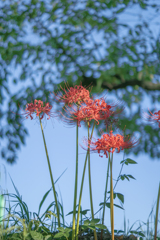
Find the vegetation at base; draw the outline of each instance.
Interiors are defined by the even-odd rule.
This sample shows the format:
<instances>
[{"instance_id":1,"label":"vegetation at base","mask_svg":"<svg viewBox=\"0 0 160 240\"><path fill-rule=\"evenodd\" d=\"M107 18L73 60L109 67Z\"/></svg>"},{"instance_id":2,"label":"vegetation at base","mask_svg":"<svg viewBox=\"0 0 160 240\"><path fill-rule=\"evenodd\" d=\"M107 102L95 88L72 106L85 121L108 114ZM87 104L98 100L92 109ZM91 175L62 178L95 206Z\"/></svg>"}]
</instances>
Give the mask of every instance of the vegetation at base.
<instances>
[{"instance_id":1,"label":"vegetation at base","mask_svg":"<svg viewBox=\"0 0 160 240\"><path fill-rule=\"evenodd\" d=\"M41 215L41 210L47 197L51 191L51 188L45 193L41 200L39 204L37 213L35 212L30 212L27 204L23 201L21 196L12 179L11 180L15 190L16 194L4 193L1 195L5 197L5 204L3 207L5 211L5 215L1 221L0 230L0 240L51 240L55 239L66 240L72 240L72 222L69 226L66 222L65 219L63 206L58 199L58 205L60 210L61 222L61 226L62 227L58 228L58 223L56 214L54 213L56 209L55 206L55 202L50 203L46 210ZM139 240L154 240L154 230L155 226L154 215L154 210L156 202L150 213L146 223L139 221L137 221L130 226L129 225L129 219L128 222L128 227L127 225L125 215L124 218L124 226L123 230L114 229L115 235L115 239L119 240L126 239L131 240L139 238ZM82 240L86 239L87 240L94 239L94 235L93 231L96 229L98 240L111 240L111 233L106 225L101 224L101 220L98 218L93 219L87 216L89 209L83 210L81 206L80 216L81 222L80 220L78 239ZM118 197L122 204L124 200L122 194L114 192L114 198ZM157 240L160 240L160 232L157 230ZM122 163L130 162L131 159L125 159ZM101 208L94 214L96 215L103 209ZM73 211L71 211L65 216L73 214ZM55 182L56 183L65 171L61 175ZM119 175L116 181L120 180ZM2 206L2 202L0 202L1 208ZM101 231L103 228L103 236ZM111 207L110 206L106 204L107 207ZM103 204L102 202L100 206Z\"/></svg>"}]
</instances>

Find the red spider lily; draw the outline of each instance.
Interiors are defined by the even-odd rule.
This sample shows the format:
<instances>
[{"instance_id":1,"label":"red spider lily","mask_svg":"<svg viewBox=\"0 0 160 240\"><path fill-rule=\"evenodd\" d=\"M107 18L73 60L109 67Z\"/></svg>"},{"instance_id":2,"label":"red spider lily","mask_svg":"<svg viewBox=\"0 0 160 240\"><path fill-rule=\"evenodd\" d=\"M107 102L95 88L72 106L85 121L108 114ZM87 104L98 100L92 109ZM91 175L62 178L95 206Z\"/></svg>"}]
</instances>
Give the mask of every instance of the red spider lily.
<instances>
[{"instance_id":1,"label":"red spider lily","mask_svg":"<svg viewBox=\"0 0 160 240\"><path fill-rule=\"evenodd\" d=\"M81 85L76 85L73 87L68 87L66 83L67 91L64 87L64 90L61 86L62 91L59 91L58 94L55 95L56 100L57 100L64 103L69 106L70 106L75 103L76 104L80 105L80 104L85 102L90 101L90 94L89 90L88 90ZM64 94L62 92L63 90Z\"/></svg>"},{"instance_id":2,"label":"red spider lily","mask_svg":"<svg viewBox=\"0 0 160 240\"><path fill-rule=\"evenodd\" d=\"M125 137L119 134L113 135L113 134L111 130L109 134L104 134L97 140L94 139L93 141L91 140L88 141L85 137L84 142L84 143L87 148L88 150L88 148L92 151L94 152L98 152L100 157L104 157L99 154L102 152L106 155L107 159L108 158L108 154L109 152L113 153L117 148L117 153L121 152L119 151L121 150L131 148L137 144L138 142L137 140L129 138L130 137Z\"/></svg>"},{"instance_id":3,"label":"red spider lily","mask_svg":"<svg viewBox=\"0 0 160 240\"><path fill-rule=\"evenodd\" d=\"M160 129L160 109L159 111L154 113L154 114L148 109L150 114L152 115L147 114L149 113L144 112L143 117L144 115L144 118L153 123L156 121L157 123L158 121L159 127Z\"/></svg>"},{"instance_id":4,"label":"red spider lily","mask_svg":"<svg viewBox=\"0 0 160 240\"><path fill-rule=\"evenodd\" d=\"M33 115L35 112L37 117L40 116L41 121L46 113L47 117L48 116L47 120L50 119L52 106L48 103L43 103L43 101L39 100L34 100L34 103L27 103L26 106L25 111L26 111L25 115L27 119L30 115L31 121L33 118L32 114Z\"/></svg>"},{"instance_id":5,"label":"red spider lily","mask_svg":"<svg viewBox=\"0 0 160 240\"><path fill-rule=\"evenodd\" d=\"M64 121L70 124L75 124L75 122L77 123L79 127L81 127L80 123L81 121L88 122L94 119L96 121L99 123L98 118L98 112L91 106L82 106L78 107L75 105L70 108L68 107L65 108L66 115L63 115L61 112Z\"/></svg>"},{"instance_id":6,"label":"red spider lily","mask_svg":"<svg viewBox=\"0 0 160 240\"><path fill-rule=\"evenodd\" d=\"M71 107L67 107L64 109L66 113L66 115L65 115L61 112L62 117L63 115L63 120L68 123L71 124L75 124L75 122L78 123L78 126L82 126L80 124L81 121L87 122L91 122L89 121L94 120L97 122L98 125L100 120L105 120L111 116L114 112L113 110L114 106L108 105L102 97L101 99L97 99L93 100L91 99L87 102L84 104L79 105L81 106L73 105ZM90 125L89 126L90 128Z\"/></svg>"}]
</instances>

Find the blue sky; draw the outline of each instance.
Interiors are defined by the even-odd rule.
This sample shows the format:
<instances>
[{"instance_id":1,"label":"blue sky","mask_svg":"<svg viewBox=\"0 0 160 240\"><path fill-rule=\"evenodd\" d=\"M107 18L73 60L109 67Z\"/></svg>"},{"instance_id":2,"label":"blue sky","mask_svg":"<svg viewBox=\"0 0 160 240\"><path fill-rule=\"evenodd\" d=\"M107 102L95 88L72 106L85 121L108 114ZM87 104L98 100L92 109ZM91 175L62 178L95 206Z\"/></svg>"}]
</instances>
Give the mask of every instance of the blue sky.
<instances>
[{"instance_id":1,"label":"blue sky","mask_svg":"<svg viewBox=\"0 0 160 240\"><path fill-rule=\"evenodd\" d=\"M22 147L20 152L18 154L18 160L16 164L12 165L5 164L5 162L1 160L1 168L2 176L1 183L3 191L7 189L9 193L15 193L14 189L8 174L9 173L13 180L17 188L22 196L22 200L26 202L31 212L38 212L38 206L45 192L51 188L51 184L40 126L38 121L27 119L25 121L25 125L29 131L29 136L26 141L26 145ZM124 205L125 213L123 210L115 208L115 229L123 229L124 213L127 221L129 218L129 227L136 221L139 220L146 222L153 206L157 198L158 190L160 179L159 172L160 166L160 162L158 159L152 160L145 154L141 154L136 157L131 154L128 156L139 164L125 166L122 173L125 174L132 174L137 180L126 181L120 181L114 191L124 194ZM62 196L65 215L73 210L74 183L75 175L75 159L76 155L75 151L76 143L76 127L70 128L59 121L51 119L45 122L44 129L54 180L58 178L67 167L67 170L57 183L56 185L56 189ZM93 195L93 199L94 213L99 209L99 203L103 201L107 167L107 160L105 157L101 158L96 153L91 155L91 172ZM90 209L88 178L88 173L86 170L85 182L82 199L82 209ZM114 154L113 165L113 178L116 179L121 167L120 162L123 158L123 153ZM80 188L80 185L85 157L85 151L79 148L79 172L78 185ZM50 193L42 209L41 214L54 199L52 191ZM83 136L87 136L87 130L82 126L79 130L79 140L81 144ZM107 209L105 217L105 223L108 228L110 228L110 216L109 209ZM146 95L143 105L145 110L151 105L149 99ZM70 224L72 220L72 216L67 216L65 219L68 224ZM5 181L5 176L3 168L3 163L7 171L7 181ZM112 95L110 94L108 98L109 100ZM118 204L120 203L116 200Z\"/></svg>"}]
</instances>

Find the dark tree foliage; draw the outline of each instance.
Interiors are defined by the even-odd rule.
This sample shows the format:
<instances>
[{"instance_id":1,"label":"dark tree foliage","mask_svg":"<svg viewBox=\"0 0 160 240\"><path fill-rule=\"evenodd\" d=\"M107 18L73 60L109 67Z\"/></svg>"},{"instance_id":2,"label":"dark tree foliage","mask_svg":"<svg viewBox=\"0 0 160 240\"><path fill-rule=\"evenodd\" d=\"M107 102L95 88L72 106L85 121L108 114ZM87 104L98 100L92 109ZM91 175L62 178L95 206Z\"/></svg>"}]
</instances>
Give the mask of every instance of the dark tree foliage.
<instances>
[{"instance_id":1,"label":"dark tree foliage","mask_svg":"<svg viewBox=\"0 0 160 240\"><path fill-rule=\"evenodd\" d=\"M25 141L28 132L24 125L23 119L20 114L25 107L26 103L30 102L36 98L52 103L49 92L56 91L61 82L66 81L71 85L81 83L86 86L92 83L93 87L91 91L95 94L108 89L108 95L114 94L116 98L125 102L125 107L126 113L121 115L121 126L122 130L126 124L125 130L127 134L134 132L139 133L141 140L139 146L132 150L136 155L143 151L149 154L151 158L160 157L160 149L158 149L159 133L159 128L154 125L150 125L141 121L142 105L142 101L145 95L149 95L152 102L160 102L159 94L160 86L159 80L160 72L160 23L157 24L160 11L160 3L153 0L116 0L112 1L108 0L83 0L81 1L73 0L1 0L0 5L0 109L0 121L1 155L7 162L12 163L16 162L18 150ZM149 107L146 104L145 111Z\"/></svg>"}]
</instances>

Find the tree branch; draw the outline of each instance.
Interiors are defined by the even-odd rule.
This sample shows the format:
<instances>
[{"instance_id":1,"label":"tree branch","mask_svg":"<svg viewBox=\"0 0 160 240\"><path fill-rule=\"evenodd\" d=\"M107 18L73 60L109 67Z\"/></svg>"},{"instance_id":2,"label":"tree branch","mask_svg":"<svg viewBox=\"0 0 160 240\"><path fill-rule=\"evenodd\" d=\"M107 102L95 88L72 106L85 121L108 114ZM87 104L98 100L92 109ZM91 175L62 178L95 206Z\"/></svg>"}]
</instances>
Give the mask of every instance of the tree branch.
<instances>
[{"instance_id":1,"label":"tree branch","mask_svg":"<svg viewBox=\"0 0 160 240\"><path fill-rule=\"evenodd\" d=\"M111 83L104 80L101 85L101 88L110 90L115 90L125 88L128 86L136 86L136 85L144 89L145 90L153 91L158 90L160 90L160 83L155 83L145 80L131 79L133 80L129 80L119 83L120 84L115 83ZM99 79L92 77L94 76L87 77L83 75L82 80L82 84L83 86L87 86L91 84L94 86L97 86L97 80ZM112 77L115 77L121 81L122 81L121 78L115 75Z\"/></svg>"},{"instance_id":2,"label":"tree branch","mask_svg":"<svg viewBox=\"0 0 160 240\"><path fill-rule=\"evenodd\" d=\"M156 90L160 90L160 83L155 83L143 80L132 79L132 80L124 82L119 84L113 83L107 83L105 80L102 84L101 87L105 89L114 90L122 88L126 88L128 86L135 86L137 85L142 88L146 90L154 91Z\"/></svg>"}]
</instances>

